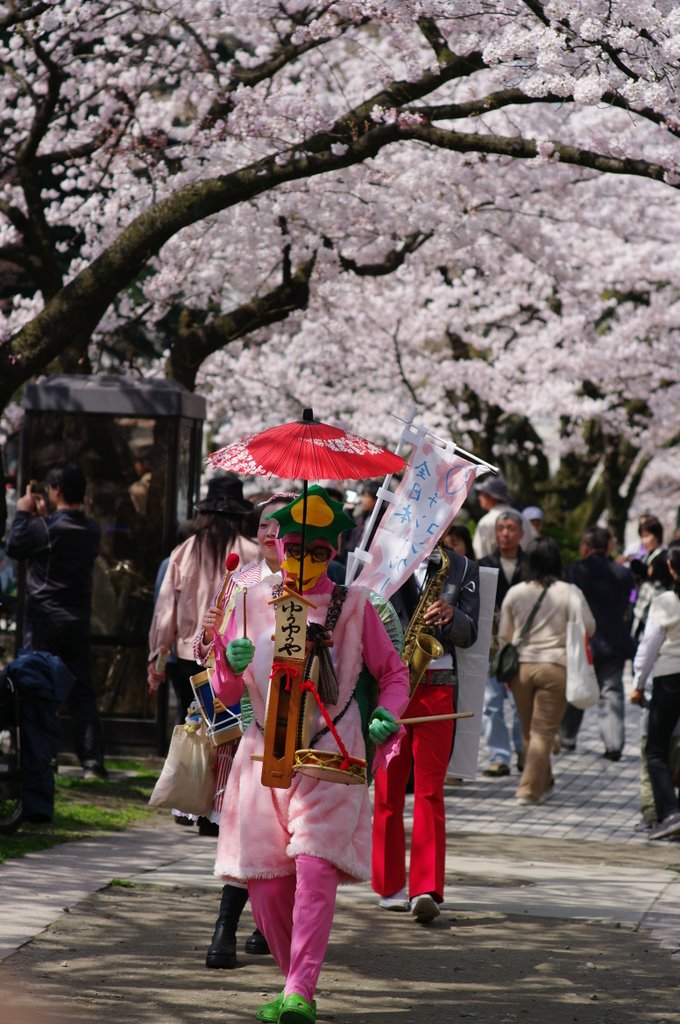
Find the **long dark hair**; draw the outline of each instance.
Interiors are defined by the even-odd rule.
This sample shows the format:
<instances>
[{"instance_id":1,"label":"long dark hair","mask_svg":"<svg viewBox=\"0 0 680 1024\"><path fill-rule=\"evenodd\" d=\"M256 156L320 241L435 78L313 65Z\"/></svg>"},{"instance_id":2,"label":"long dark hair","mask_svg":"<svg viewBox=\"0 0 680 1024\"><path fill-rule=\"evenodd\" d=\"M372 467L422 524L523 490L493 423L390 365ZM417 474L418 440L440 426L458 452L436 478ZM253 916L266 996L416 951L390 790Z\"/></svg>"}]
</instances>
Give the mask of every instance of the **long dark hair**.
<instances>
[{"instance_id":1,"label":"long dark hair","mask_svg":"<svg viewBox=\"0 0 680 1024\"><path fill-rule=\"evenodd\" d=\"M537 582L546 588L551 586L554 582L562 578L562 562L559 548L556 542L550 536L539 536L529 544L526 551L527 561L524 577L525 582Z\"/></svg>"},{"instance_id":2,"label":"long dark hair","mask_svg":"<svg viewBox=\"0 0 680 1024\"><path fill-rule=\"evenodd\" d=\"M677 575L672 578L672 588L677 597L680 598L680 541L673 541L668 545L667 554L668 561L673 570Z\"/></svg>"},{"instance_id":3,"label":"long dark hair","mask_svg":"<svg viewBox=\"0 0 680 1024\"><path fill-rule=\"evenodd\" d=\"M211 569L221 568L228 552L231 548L236 538L240 536L248 537L248 515L229 514L213 512L199 512L193 521L193 533L196 539L199 563L206 557Z\"/></svg>"}]
</instances>

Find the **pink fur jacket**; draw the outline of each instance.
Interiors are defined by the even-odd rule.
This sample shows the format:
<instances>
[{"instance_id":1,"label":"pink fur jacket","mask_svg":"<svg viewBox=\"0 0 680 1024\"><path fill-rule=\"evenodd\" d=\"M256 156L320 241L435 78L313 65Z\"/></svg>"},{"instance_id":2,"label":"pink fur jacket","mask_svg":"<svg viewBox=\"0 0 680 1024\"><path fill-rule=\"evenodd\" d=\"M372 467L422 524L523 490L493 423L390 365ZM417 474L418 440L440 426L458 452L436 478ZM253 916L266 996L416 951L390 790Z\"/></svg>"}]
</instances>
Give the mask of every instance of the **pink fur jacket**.
<instances>
[{"instance_id":1,"label":"pink fur jacket","mask_svg":"<svg viewBox=\"0 0 680 1024\"><path fill-rule=\"evenodd\" d=\"M267 788L261 784L261 763L252 761L250 755L263 753L263 736L258 726L264 723L268 683L272 665L274 616L271 606L272 580L247 589L247 632L255 647L255 658L242 677L229 673L216 692L228 707L238 701L246 683L255 715L241 740L229 778L221 816L215 874L225 880L242 882L253 877L276 877L295 873L294 858L302 853L326 859L337 867L344 882L370 879L370 807L367 786L345 785L296 774L289 790ZM364 587L355 586L350 589L334 632L332 656L339 685L338 704L327 706L331 719L350 701L349 707L336 726L350 755L366 757L358 705L352 696L363 661L380 686L380 704L398 716L409 703L408 672L388 637ZM309 621L324 623L332 586L326 576L307 596L317 606L309 613ZM242 635L242 594L238 596L224 635L225 642ZM382 745L379 760L385 764L399 748L394 740ZM317 749L338 750L332 736L328 732L315 743ZM324 724L319 714L319 728Z\"/></svg>"}]
</instances>

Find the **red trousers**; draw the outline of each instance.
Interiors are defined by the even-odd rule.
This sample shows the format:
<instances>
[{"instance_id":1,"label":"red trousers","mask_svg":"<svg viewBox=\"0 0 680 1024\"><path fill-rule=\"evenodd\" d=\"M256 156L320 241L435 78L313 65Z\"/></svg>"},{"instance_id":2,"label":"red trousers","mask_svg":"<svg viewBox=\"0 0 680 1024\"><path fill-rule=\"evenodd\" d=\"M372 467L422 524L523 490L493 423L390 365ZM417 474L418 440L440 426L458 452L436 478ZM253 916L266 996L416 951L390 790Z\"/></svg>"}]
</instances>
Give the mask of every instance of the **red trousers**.
<instances>
[{"instance_id":1,"label":"red trousers","mask_svg":"<svg viewBox=\"0 0 680 1024\"><path fill-rule=\"evenodd\" d=\"M372 888L382 896L391 896L406 886L406 846L403 814L406 790L412 766L414 773L414 806L410 856L408 893L409 898L429 892L438 903L443 901L446 844L446 832L443 788L454 737L454 721L407 726L398 756L391 761L387 770L379 769L374 777L374 800L372 846ZM454 709L453 686L421 686L417 690L403 717L451 713Z\"/></svg>"}]
</instances>

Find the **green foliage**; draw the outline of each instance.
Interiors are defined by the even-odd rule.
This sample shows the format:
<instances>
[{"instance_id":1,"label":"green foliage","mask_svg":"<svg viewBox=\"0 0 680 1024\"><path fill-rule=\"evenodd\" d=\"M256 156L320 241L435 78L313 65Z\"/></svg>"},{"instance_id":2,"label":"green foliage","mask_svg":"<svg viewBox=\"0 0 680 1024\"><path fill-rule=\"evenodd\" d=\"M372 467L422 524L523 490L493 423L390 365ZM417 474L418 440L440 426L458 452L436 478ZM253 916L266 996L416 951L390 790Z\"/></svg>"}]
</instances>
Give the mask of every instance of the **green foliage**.
<instances>
[{"instance_id":1,"label":"green foliage","mask_svg":"<svg viewBox=\"0 0 680 1024\"><path fill-rule=\"evenodd\" d=\"M111 758L106 762L112 777L108 780L97 779L87 780L78 775L60 774L56 775L55 810L53 822L49 825L23 824L14 836L0 838L0 862L65 843L111 832L122 831L135 824L155 817L157 812L148 807L148 800L159 773L159 768L143 761Z\"/></svg>"},{"instance_id":2,"label":"green foliage","mask_svg":"<svg viewBox=\"0 0 680 1024\"><path fill-rule=\"evenodd\" d=\"M571 530L566 526L562 526L549 522L545 522L543 530L543 535L549 536L556 541L559 547L564 567L573 562L578 560L580 556L579 553L580 531Z\"/></svg>"}]
</instances>

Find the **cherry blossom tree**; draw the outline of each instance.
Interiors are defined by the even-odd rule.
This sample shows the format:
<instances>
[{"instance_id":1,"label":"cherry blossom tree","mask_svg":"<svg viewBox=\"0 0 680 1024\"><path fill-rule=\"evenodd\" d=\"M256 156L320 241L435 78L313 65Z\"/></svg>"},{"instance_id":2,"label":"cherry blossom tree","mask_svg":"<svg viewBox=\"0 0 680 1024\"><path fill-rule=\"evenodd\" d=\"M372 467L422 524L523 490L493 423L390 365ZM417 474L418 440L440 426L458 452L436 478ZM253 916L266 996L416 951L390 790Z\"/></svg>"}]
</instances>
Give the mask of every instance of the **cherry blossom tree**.
<instances>
[{"instance_id":1,"label":"cherry blossom tree","mask_svg":"<svg viewBox=\"0 0 680 1024\"><path fill-rule=\"evenodd\" d=\"M0 2L0 56L3 121L0 156L0 408L35 374L56 368L83 372L162 359L167 374L210 393L212 417L227 434L281 420L312 398L318 411L386 441L395 435L389 414L417 401L435 429L452 433L501 465L524 497L574 510L590 517L606 509L619 527L654 454L677 441L678 396L673 354L677 327L678 116L677 98L680 16L671 0L508 0L325 0L109 0ZM549 477L539 423L560 418L562 464Z\"/></svg>"}]
</instances>

